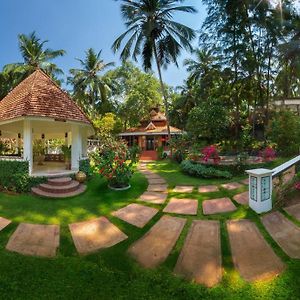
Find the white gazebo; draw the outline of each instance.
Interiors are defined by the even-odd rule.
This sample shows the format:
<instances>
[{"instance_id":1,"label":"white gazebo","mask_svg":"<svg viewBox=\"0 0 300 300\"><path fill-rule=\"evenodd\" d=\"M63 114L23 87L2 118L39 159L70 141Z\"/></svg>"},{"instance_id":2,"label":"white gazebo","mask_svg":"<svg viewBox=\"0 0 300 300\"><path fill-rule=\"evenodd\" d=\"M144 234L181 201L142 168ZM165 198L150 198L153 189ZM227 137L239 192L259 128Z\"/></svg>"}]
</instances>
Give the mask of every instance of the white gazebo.
<instances>
[{"instance_id":1,"label":"white gazebo","mask_svg":"<svg viewBox=\"0 0 300 300\"><path fill-rule=\"evenodd\" d=\"M14 139L19 147L23 149L21 157L16 159L27 160L29 163L29 174L33 176L57 174L67 173L64 164L47 165L42 167L36 166L33 161L33 141L36 139L46 140L55 139L65 139L65 144L71 147L71 172L78 172L80 160L86 158L87 154L87 138L94 133L93 127L90 121L69 95L65 92L47 75L42 71L38 69L24 80L17 86L4 98L0 102L0 138L7 138ZM0 159L13 159L9 157L3 157Z\"/></svg>"}]
</instances>

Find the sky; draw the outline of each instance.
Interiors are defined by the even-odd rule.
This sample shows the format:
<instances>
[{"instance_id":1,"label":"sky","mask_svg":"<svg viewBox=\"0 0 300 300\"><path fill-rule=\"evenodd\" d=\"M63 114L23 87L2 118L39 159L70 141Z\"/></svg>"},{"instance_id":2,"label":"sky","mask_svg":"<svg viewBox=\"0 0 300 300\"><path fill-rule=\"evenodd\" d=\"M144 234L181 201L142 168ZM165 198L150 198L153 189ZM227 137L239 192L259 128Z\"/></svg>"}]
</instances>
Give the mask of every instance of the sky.
<instances>
[{"instance_id":1,"label":"sky","mask_svg":"<svg viewBox=\"0 0 300 300\"><path fill-rule=\"evenodd\" d=\"M69 69L79 67L78 61L74 58L83 58L85 50L91 47L98 51L102 49L102 56L105 62L114 61L116 65L120 65L118 53L114 54L111 49L111 46L114 41L125 29L120 11L120 1L108 0L0 0L0 70L6 64L16 62L21 62L22 58L19 52L17 36L21 33L27 34L36 31L37 35L43 40L49 40L48 47L56 50L63 49L67 52L65 56L59 58L54 61L67 75ZM193 6L198 10L198 14L190 14L180 13L175 16L176 20L197 30L200 28L206 15L205 7L201 4L201 0L186 0L184 4ZM186 77L186 72L182 64L183 60L191 54L183 52L179 60L179 68L171 65L163 74L165 82L172 86L176 86L181 85ZM198 42L196 38L193 45L196 47Z\"/></svg>"}]
</instances>

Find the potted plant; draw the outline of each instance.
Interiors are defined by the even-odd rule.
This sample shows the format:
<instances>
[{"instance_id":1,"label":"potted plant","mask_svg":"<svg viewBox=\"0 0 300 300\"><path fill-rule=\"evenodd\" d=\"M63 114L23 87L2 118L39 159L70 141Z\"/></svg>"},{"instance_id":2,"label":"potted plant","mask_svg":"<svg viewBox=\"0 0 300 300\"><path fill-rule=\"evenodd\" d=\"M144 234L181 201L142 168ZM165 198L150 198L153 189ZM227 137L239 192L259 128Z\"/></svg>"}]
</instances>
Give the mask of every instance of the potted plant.
<instances>
[{"instance_id":1,"label":"potted plant","mask_svg":"<svg viewBox=\"0 0 300 300\"><path fill-rule=\"evenodd\" d=\"M130 154L126 145L121 141L112 141L110 146L99 149L98 153L94 154L93 157L98 173L102 176L107 179L109 188L116 190L125 190L130 188L130 180L133 174L133 162L130 158Z\"/></svg>"},{"instance_id":2,"label":"potted plant","mask_svg":"<svg viewBox=\"0 0 300 300\"><path fill-rule=\"evenodd\" d=\"M35 140L34 139L33 147L34 159L37 163L39 165L43 165L43 163L45 159L45 148L44 141L39 139Z\"/></svg>"},{"instance_id":3,"label":"potted plant","mask_svg":"<svg viewBox=\"0 0 300 300\"><path fill-rule=\"evenodd\" d=\"M61 147L61 152L63 153L64 157L65 164L66 166L66 170L71 170L71 146L63 145Z\"/></svg>"}]
</instances>

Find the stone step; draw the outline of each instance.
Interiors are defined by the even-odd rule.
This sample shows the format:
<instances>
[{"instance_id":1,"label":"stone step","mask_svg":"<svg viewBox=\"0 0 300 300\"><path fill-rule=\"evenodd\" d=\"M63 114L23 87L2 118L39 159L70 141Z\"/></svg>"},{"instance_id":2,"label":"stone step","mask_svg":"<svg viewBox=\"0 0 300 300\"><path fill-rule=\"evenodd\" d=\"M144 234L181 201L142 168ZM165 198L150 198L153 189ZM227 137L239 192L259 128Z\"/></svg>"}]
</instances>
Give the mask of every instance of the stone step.
<instances>
[{"instance_id":1,"label":"stone step","mask_svg":"<svg viewBox=\"0 0 300 300\"><path fill-rule=\"evenodd\" d=\"M55 193L59 194L60 193L64 194L65 193L69 193L77 190L80 184L77 181L73 180L71 181L65 185L58 185L46 184L41 184L38 186L40 190L50 193Z\"/></svg>"},{"instance_id":2,"label":"stone step","mask_svg":"<svg viewBox=\"0 0 300 300\"><path fill-rule=\"evenodd\" d=\"M84 185L79 185L77 189L75 191L66 193L52 193L46 192L37 187L36 188L32 188L32 192L33 194L41 197L50 198L67 198L76 196L81 194L85 192L86 188L86 186Z\"/></svg>"},{"instance_id":3,"label":"stone step","mask_svg":"<svg viewBox=\"0 0 300 300\"><path fill-rule=\"evenodd\" d=\"M227 227L231 249L232 256L235 267L243 278L247 281L266 280L274 277L281 273L285 268L285 266L278 256L274 252L270 245L266 241L254 223L246 219L241 220L233 220L227 221Z\"/></svg>"},{"instance_id":4,"label":"stone step","mask_svg":"<svg viewBox=\"0 0 300 300\"><path fill-rule=\"evenodd\" d=\"M62 177L60 178L49 178L47 183L50 185L57 186L61 186L69 184L71 181L72 183L72 178L70 177Z\"/></svg>"},{"instance_id":5,"label":"stone step","mask_svg":"<svg viewBox=\"0 0 300 300\"><path fill-rule=\"evenodd\" d=\"M211 287L219 283L222 277L221 241L220 236L220 225L219 221L203 220L194 220L188 233L183 247L176 264L174 271L175 274L182 275L187 279L195 281L196 283L203 284L208 287Z\"/></svg>"}]
</instances>

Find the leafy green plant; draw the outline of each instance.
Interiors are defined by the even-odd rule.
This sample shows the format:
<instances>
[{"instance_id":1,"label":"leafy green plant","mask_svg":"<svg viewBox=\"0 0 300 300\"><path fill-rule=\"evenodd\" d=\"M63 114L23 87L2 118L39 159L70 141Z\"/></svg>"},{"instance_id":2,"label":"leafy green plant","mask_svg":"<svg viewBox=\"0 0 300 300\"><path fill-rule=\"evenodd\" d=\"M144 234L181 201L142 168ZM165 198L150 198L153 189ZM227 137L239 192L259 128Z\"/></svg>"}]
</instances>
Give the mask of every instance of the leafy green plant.
<instances>
[{"instance_id":1,"label":"leafy green plant","mask_svg":"<svg viewBox=\"0 0 300 300\"><path fill-rule=\"evenodd\" d=\"M187 160L184 160L181 164L180 166L183 173L193 176L203 178L224 178L228 179L232 178L232 174L230 172L226 171L222 171L217 169L213 167L208 167L203 165L199 163L195 163L191 161Z\"/></svg>"}]
</instances>

